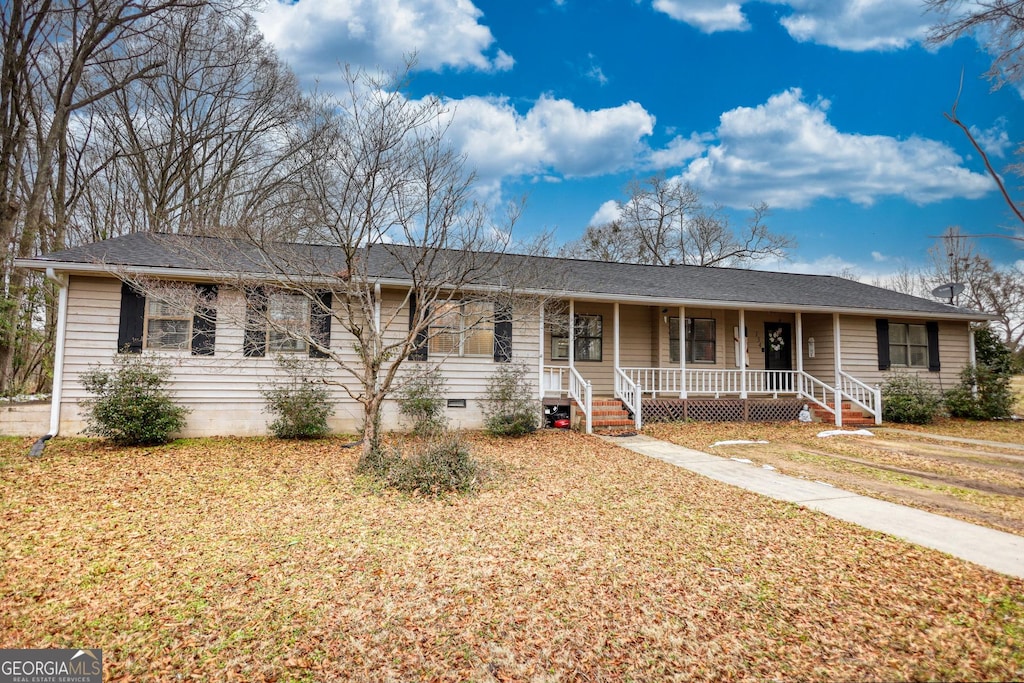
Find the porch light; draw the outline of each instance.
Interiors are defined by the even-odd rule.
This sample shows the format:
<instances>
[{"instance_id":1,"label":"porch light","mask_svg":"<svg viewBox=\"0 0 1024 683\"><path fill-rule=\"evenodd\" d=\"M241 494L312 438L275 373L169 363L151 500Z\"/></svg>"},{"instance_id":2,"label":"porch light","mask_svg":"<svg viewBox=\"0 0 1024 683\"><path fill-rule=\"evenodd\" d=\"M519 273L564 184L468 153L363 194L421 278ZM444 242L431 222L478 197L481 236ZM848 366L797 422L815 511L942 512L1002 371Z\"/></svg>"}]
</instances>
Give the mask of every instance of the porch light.
<instances>
[{"instance_id":1,"label":"porch light","mask_svg":"<svg viewBox=\"0 0 1024 683\"><path fill-rule=\"evenodd\" d=\"M808 358L815 358L815 341L813 337L808 337L807 342L807 354Z\"/></svg>"}]
</instances>

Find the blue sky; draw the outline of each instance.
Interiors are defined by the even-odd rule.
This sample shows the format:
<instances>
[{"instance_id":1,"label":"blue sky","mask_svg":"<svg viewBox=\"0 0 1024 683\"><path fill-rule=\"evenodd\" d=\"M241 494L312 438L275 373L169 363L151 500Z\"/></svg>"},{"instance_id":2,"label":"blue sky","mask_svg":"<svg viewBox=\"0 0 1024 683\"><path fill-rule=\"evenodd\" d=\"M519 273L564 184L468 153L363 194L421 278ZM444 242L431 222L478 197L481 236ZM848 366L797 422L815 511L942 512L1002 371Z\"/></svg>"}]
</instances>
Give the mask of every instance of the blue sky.
<instances>
[{"instance_id":1,"label":"blue sky","mask_svg":"<svg viewBox=\"0 0 1024 683\"><path fill-rule=\"evenodd\" d=\"M1012 162L1013 142L1024 139L1024 88L1005 87L993 93L982 76L992 62L983 45L969 38L937 50L921 46L932 16L923 14L922 0L479 0L299 0L293 3L270 3L259 20L265 34L306 83L328 88L340 79L339 63L395 69L414 50L419 62L409 96L440 95L453 107L451 140L479 172L481 193L495 203L526 195L528 205L517 230L521 237L548 228L563 242L578 237L589 223L601 220L629 180L657 174L685 179L743 222L747 206L765 200L772 208L769 226L798 240L790 262L769 264L768 268L823 273L852 269L866 280L925 262L931 236L954 224L969 233L1008 233L1013 220L962 132L944 119L965 74L958 114L973 126L997 167ZM1020 241L980 241L979 249L1003 264L1024 258Z\"/></svg>"}]
</instances>

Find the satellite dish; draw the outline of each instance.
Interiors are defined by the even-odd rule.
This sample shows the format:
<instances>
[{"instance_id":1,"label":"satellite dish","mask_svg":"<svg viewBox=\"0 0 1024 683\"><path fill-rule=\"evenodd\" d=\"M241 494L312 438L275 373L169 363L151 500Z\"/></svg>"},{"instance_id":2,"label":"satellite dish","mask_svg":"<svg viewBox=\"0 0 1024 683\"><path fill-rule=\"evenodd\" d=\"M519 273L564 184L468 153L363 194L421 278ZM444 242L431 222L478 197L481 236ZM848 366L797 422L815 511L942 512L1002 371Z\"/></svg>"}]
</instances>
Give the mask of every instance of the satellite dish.
<instances>
[{"instance_id":1,"label":"satellite dish","mask_svg":"<svg viewBox=\"0 0 1024 683\"><path fill-rule=\"evenodd\" d=\"M965 285L962 283L951 283L947 284L941 285L932 290L932 295L938 298L942 298L949 299L949 303L952 304L956 296L962 293L965 289Z\"/></svg>"}]
</instances>

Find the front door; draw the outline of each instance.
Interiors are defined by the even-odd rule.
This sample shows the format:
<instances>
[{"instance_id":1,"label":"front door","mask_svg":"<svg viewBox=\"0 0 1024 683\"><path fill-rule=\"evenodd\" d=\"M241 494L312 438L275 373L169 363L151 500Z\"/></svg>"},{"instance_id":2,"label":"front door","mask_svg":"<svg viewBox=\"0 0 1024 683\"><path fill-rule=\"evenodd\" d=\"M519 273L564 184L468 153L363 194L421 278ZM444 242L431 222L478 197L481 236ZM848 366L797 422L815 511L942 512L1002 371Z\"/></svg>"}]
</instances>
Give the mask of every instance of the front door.
<instances>
[{"instance_id":1,"label":"front door","mask_svg":"<svg viewBox=\"0 0 1024 683\"><path fill-rule=\"evenodd\" d=\"M772 391L792 391L792 376L787 372L770 372L774 371L792 371L792 340L791 327L789 323L765 323L764 330L765 367L767 371L766 384L768 389Z\"/></svg>"}]
</instances>

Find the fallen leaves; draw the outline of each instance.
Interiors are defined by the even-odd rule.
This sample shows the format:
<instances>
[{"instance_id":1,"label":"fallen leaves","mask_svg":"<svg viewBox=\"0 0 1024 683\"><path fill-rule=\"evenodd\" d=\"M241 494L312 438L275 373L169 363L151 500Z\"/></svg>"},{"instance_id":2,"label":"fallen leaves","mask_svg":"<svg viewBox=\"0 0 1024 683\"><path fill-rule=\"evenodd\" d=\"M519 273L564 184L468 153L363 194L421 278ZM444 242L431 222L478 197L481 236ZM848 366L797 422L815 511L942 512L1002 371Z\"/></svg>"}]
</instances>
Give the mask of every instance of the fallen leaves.
<instances>
[{"instance_id":1,"label":"fallen leaves","mask_svg":"<svg viewBox=\"0 0 1024 683\"><path fill-rule=\"evenodd\" d=\"M759 466L771 466L784 473L821 481L863 494L944 514L1013 533L1024 533L1024 439L1024 422L970 422L962 420L948 420L920 428L904 425L888 425L882 429L872 429L873 437L859 437L848 430L842 438L819 438L821 425L792 423L692 423L654 424L644 427L647 434L702 451L715 444L714 453L726 457L742 457ZM969 442L936 440L932 434L973 439ZM756 445L739 442L762 440ZM726 439L731 445L719 445Z\"/></svg>"},{"instance_id":2,"label":"fallen leaves","mask_svg":"<svg viewBox=\"0 0 1024 683\"><path fill-rule=\"evenodd\" d=\"M0 440L0 647L103 647L107 681L181 677L239 680L355 680L754 679L1010 679L1024 676L1019 640L1024 624L1024 583L791 505L761 498L577 434L558 431L511 441L474 437L475 454L492 465L493 475L478 496L431 500L372 490L351 474L357 456L333 441L294 443L257 439L197 440L151 449L114 450L92 441L55 439L40 462L24 459L27 442Z\"/></svg>"}]
</instances>

